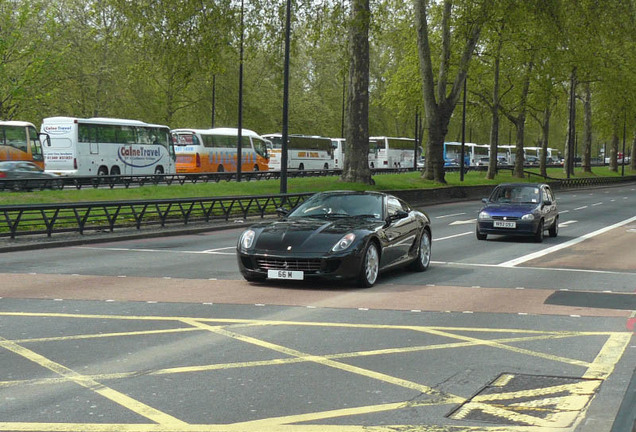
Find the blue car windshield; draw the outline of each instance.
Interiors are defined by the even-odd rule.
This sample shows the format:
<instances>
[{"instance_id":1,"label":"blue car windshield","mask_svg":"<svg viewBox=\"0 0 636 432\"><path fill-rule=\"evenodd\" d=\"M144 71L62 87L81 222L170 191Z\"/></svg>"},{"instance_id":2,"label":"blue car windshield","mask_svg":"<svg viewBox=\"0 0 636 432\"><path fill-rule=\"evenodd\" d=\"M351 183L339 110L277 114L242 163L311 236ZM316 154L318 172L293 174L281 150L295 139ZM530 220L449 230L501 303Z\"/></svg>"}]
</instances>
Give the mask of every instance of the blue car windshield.
<instances>
[{"instance_id":1,"label":"blue car windshield","mask_svg":"<svg viewBox=\"0 0 636 432\"><path fill-rule=\"evenodd\" d=\"M379 195L357 194L316 194L301 204L288 215L288 218L315 217L362 217L382 219L382 197Z\"/></svg>"},{"instance_id":2,"label":"blue car windshield","mask_svg":"<svg viewBox=\"0 0 636 432\"><path fill-rule=\"evenodd\" d=\"M491 196L490 201L497 203L521 203L525 204L530 203L540 203L540 191L538 187L532 186L517 185L515 186L503 186L496 189Z\"/></svg>"}]
</instances>

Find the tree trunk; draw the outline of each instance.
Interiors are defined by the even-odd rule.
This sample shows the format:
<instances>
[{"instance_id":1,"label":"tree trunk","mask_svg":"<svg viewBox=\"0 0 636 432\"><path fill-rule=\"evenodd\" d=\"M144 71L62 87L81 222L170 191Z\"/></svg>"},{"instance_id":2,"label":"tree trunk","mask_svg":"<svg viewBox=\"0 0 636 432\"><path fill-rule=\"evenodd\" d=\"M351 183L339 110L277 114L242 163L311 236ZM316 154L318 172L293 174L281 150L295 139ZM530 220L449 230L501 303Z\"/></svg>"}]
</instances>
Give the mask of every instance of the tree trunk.
<instances>
[{"instance_id":1,"label":"tree trunk","mask_svg":"<svg viewBox=\"0 0 636 432\"><path fill-rule=\"evenodd\" d=\"M589 81L584 84L583 108L584 112L584 126L583 149L582 168L583 172L590 173L592 172L591 167L592 137L592 116L591 95L591 91Z\"/></svg>"},{"instance_id":2,"label":"tree trunk","mask_svg":"<svg viewBox=\"0 0 636 432\"><path fill-rule=\"evenodd\" d=\"M428 121L428 139L426 149L426 156L424 172L422 177L426 179L445 184L444 155L444 142L445 136L448 130L448 121L444 127L443 120L435 117L431 119L427 115Z\"/></svg>"},{"instance_id":3,"label":"tree trunk","mask_svg":"<svg viewBox=\"0 0 636 432\"><path fill-rule=\"evenodd\" d=\"M497 172L498 155L499 119L499 104L500 106L499 93L500 63L501 51L503 43L503 37L500 36L495 57L494 66L493 91L492 115L492 119L490 135L490 157L486 179L494 179Z\"/></svg>"},{"instance_id":4,"label":"tree trunk","mask_svg":"<svg viewBox=\"0 0 636 432\"><path fill-rule=\"evenodd\" d=\"M576 67L574 67L571 73L570 86L570 94L568 106L569 112L567 133L566 138L566 142L564 148L564 172L567 176L574 175L574 154L573 156L575 142L576 130L576 96L575 98L577 80L576 77Z\"/></svg>"},{"instance_id":5,"label":"tree trunk","mask_svg":"<svg viewBox=\"0 0 636 432\"><path fill-rule=\"evenodd\" d=\"M513 173L513 177L522 178L524 177L524 165L525 161L524 152L524 143L525 121L525 115L518 117L517 118L514 123L516 128L516 138L515 157L515 161Z\"/></svg>"},{"instance_id":6,"label":"tree trunk","mask_svg":"<svg viewBox=\"0 0 636 432\"><path fill-rule=\"evenodd\" d=\"M636 129L634 130L633 139L631 153L631 157L630 161L631 165L631 170L636 172Z\"/></svg>"},{"instance_id":7,"label":"tree trunk","mask_svg":"<svg viewBox=\"0 0 636 432\"><path fill-rule=\"evenodd\" d=\"M349 81L347 96L346 124L345 133L346 142L345 144L347 157L345 158L341 180L345 182L351 182L362 183L370 185L374 184L368 163L369 141L369 124L368 120L369 110L369 44L368 37L370 22L370 7L369 0L352 0L351 22L349 32L349 54L350 58Z\"/></svg>"},{"instance_id":8,"label":"tree trunk","mask_svg":"<svg viewBox=\"0 0 636 432\"><path fill-rule=\"evenodd\" d=\"M547 177L547 150L549 146L549 136L550 124L551 112L550 101L548 100L546 108L544 110L543 120L541 124L542 135L541 140L541 145L540 172L543 177Z\"/></svg>"},{"instance_id":9,"label":"tree trunk","mask_svg":"<svg viewBox=\"0 0 636 432\"><path fill-rule=\"evenodd\" d=\"M449 122L458 100L466 77L470 61L479 38L484 18L477 18L471 28L463 49L451 89L447 93L447 87L450 80L448 76L451 65L451 40L452 0L444 0L441 30L442 35L440 60L437 83L435 84L428 30L427 0L414 0L418 53L422 83L423 98L427 122L429 128L425 169L421 177L443 184L447 183L445 177L443 153L444 140L448 130Z\"/></svg>"}]
</instances>

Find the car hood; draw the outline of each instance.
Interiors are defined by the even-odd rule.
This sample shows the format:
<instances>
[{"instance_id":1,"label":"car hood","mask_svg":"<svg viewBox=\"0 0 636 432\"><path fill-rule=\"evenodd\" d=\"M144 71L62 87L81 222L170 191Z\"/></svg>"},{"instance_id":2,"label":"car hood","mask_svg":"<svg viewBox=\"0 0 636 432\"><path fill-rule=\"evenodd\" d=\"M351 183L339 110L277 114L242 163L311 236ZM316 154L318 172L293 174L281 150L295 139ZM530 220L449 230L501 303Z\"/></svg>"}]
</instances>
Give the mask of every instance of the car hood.
<instances>
[{"instance_id":1,"label":"car hood","mask_svg":"<svg viewBox=\"0 0 636 432\"><path fill-rule=\"evenodd\" d=\"M264 252L306 253L327 252L345 235L352 232L356 233L356 241L368 233L374 231L382 226L382 221L351 218L318 219L309 218L289 219L253 227L257 234L254 249Z\"/></svg>"},{"instance_id":2,"label":"car hood","mask_svg":"<svg viewBox=\"0 0 636 432\"><path fill-rule=\"evenodd\" d=\"M521 216L525 214L534 212L540 204L538 203L492 203L485 206L481 211L486 211L494 215L509 215L511 216L516 215Z\"/></svg>"}]
</instances>

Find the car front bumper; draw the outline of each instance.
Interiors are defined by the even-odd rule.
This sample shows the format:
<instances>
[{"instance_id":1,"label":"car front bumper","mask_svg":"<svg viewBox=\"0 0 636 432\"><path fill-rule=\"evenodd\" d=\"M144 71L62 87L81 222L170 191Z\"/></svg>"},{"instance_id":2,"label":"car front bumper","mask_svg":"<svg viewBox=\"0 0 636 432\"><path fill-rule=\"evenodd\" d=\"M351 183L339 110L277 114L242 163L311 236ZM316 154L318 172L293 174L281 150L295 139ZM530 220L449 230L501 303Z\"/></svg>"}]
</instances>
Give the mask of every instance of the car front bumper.
<instances>
[{"instance_id":1,"label":"car front bumper","mask_svg":"<svg viewBox=\"0 0 636 432\"><path fill-rule=\"evenodd\" d=\"M501 228L493 226L494 220L478 221L478 230L480 234L497 235L520 236L532 236L536 234L539 222L537 221L525 221L519 220L515 221L515 228Z\"/></svg>"},{"instance_id":2,"label":"car front bumper","mask_svg":"<svg viewBox=\"0 0 636 432\"><path fill-rule=\"evenodd\" d=\"M259 253L246 253L242 251L237 251L237 259L240 272L247 278L268 278L268 270L302 271L303 279L347 280L356 278L360 275L362 260L362 252L355 250L347 254L335 255L311 254L294 255Z\"/></svg>"}]
</instances>

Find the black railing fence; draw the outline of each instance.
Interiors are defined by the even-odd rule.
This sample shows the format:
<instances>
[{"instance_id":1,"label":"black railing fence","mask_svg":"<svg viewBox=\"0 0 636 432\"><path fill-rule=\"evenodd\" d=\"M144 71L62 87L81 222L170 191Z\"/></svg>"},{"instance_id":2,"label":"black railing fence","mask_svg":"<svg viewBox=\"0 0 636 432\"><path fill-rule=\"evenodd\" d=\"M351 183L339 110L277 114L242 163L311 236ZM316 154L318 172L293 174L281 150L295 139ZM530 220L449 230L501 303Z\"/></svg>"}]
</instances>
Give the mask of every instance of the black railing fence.
<instances>
[{"instance_id":1,"label":"black railing fence","mask_svg":"<svg viewBox=\"0 0 636 432\"><path fill-rule=\"evenodd\" d=\"M86 202L63 204L20 205L10 206L0 206L0 236L13 238L24 235L46 235L50 237L53 233L72 232L83 234L88 231L113 231L117 228L135 228L139 230L143 227L160 226L179 224L185 225L197 222L228 221L235 218L264 217L275 213L277 208L282 207L290 208L305 200L311 193L267 196L232 196L228 197L171 199Z\"/></svg>"}]
</instances>

